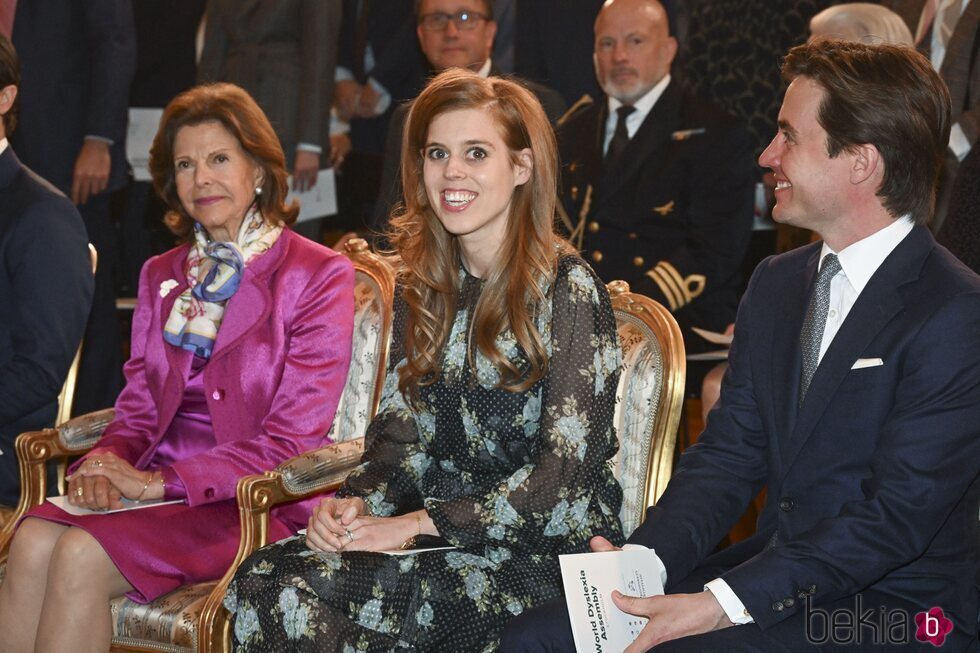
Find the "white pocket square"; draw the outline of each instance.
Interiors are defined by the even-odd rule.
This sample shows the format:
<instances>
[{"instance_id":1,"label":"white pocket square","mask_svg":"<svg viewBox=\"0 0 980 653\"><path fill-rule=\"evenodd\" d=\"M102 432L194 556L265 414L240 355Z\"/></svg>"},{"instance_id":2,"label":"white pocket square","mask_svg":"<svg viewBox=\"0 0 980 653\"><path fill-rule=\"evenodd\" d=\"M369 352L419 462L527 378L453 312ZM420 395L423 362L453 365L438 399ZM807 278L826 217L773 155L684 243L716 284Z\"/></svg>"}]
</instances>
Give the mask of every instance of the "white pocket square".
<instances>
[{"instance_id":1,"label":"white pocket square","mask_svg":"<svg viewBox=\"0 0 980 653\"><path fill-rule=\"evenodd\" d=\"M870 367L881 366L884 364L882 358L860 358L852 365L851 369L854 370L866 368Z\"/></svg>"}]
</instances>

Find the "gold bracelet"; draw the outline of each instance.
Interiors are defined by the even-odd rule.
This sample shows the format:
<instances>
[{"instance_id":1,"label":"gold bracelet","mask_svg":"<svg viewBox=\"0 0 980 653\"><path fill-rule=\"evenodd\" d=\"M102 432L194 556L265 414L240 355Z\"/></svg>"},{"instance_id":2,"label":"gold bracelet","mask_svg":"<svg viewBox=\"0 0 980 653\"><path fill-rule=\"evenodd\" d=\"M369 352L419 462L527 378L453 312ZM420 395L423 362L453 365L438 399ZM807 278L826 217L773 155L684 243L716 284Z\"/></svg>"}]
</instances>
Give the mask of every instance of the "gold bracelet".
<instances>
[{"instance_id":1,"label":"gold bracelet","mask_svg":"<svg viewBox=\"0 0 980 653\"><path fill-rule=\"evenodd\" d=\"M416 512L415 516L417 524L417 535L411 537L404 542L400 548L403 550L407 550L415 548L418 537L420 537L422 533L422 518L420 512Z\"/></svg>"},{"instance_id":2,"label":"gold bracelet","mask_svg":"<svg viewBox=\"0 0 980 653\"><path fill-rule=\"evenodd\" d=\"M148 488L153 479L153 474L154 473L150 472L146 480L142 489L139 494L135 499L136 502L140 502Z\"/></svg>"}]
</instances>

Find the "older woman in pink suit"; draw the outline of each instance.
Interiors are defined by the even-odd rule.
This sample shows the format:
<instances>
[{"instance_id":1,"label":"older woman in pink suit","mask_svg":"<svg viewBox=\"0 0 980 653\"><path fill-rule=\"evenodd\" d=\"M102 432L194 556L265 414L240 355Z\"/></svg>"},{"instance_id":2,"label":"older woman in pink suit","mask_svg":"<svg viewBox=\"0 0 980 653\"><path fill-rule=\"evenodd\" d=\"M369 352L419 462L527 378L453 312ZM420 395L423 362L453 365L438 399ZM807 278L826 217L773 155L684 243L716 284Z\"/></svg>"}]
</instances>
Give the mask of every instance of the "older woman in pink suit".
<instances>
[{"instance_id":1,"label":"older woman in pink suit","mask_svg":"<svg viewBox=\"0 0 980 653\"><path fill-rule=\"evenodd\" d=\"M132 356L125 368L127 383L116 404L116 416L95 450L71 469L68 502L97 511L120 507L122 499L180 501L144 510L73 516L49 504L28 513L13 541L6 578L0 589L0 630L5 651L107 651L112 629L107 600L125 593L137 601L150 601L181 585L219 577L235 556L239 533L235 494L237 480L323 444L343 388L350 359L353 315L353 270L346 258L294 234L288 225L296 220L297 208L284 205L287 188L283 152L267 119L249 95L234 85L221 84L195 88L177 97L166 110L150 156L155 187L173 210L167 221L184 244L147 262L142 271L132 336ZM270 539L284 538L305 523L311 506L293 505L276 512L270 526Z\"/></svg>"}]
</instances>

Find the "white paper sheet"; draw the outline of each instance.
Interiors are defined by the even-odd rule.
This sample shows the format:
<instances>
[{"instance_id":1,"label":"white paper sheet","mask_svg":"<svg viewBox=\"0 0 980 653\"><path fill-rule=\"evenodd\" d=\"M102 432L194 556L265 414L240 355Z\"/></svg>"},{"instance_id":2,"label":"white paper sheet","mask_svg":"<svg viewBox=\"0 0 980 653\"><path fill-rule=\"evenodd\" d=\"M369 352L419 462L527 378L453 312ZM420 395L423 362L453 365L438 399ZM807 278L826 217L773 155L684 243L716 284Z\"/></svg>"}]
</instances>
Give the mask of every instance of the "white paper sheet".
<instances>
[{"instance_id":1,"label":"white paper sheet","mask_svg":"<svg viewBox=\"0 0 980 653\"><path fill-rule=\"evenodd\" d=\"M567 605L577 652L620 653L635 639L648 620L622 612L613 602L611 596L613 589L626 595L644 597L664 594L661 579L662 565L652 549L631 549L620 551L563 555L559 557Z\"/></svg>"},{"instance_id":2,"label":"white paper sheet","mask_svg":"<svg viewBox=\"0 0 980 653\"><path fill-rule=\"evenodd\" d=\"M337 206L335 172L332 168L319 170L315 186L306 192L299 193L291 190L286 201L287 205L295 199L300 200L300 213L297 219L297 223L337 214ZM290 189L292 187L292 176L289 180Z\"/></svg>"},{"instance_id":3,"label":"white paper sheet","mask_svg":"<svg viewBox=\"0 0 980 653\"><path fill-rule=\"evenodd\" d=\"M148 108L130 107L126 141L126 156L133 170L135 181L150 181L151 177L148 168L149 153L152 142L158 130L163 111L159 108Z\"/></svg>"},{"instance_id":4,"label":"white paper sheet","mask_svg":"<svg viewBox=\"0 0 980 653\"><path fill-rule=\"evenodd\" d=\"M710 343L722 346L730 346L733 340L733 335L714 332L695 327L691 327L692 331Z\"/></svg>"},{"instance_id":5,"label":"white paper sheet","mask_svg":"<svg viewBox=\"0 0 980 653\"><path fill-rule=\"evenodd\" d=\"M122 499L123 507L115 510L97 511L71 505L67 500L67 496L48 497L46 500L68 513L74 515L99 515L153 507L184 502L180 499L167 501L159 500L138 502L124 498Z\"/></svg>"}]
</instances>

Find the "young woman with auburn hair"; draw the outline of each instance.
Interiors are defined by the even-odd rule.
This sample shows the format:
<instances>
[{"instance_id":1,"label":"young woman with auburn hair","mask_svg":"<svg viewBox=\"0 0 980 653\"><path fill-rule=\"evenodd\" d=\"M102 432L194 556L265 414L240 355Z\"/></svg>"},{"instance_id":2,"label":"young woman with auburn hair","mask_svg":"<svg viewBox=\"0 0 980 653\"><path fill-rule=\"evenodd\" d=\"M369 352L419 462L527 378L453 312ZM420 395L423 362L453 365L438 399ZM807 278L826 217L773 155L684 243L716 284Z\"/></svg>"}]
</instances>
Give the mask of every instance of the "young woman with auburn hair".
<instances>
[{"instance_id":1,"label":"young woman with auburn hair","mask_svg":"<svg viewBox=\"0 0 980 653\"><path fill-rule=\"evenodd\" d=\"M561 593L558 554L586 551L595 534L621 541L618 514L623 494L608 465L618 446L612 420L620 360L614 316L603 284L554 231L557 161L555 140L543 110L531 94L516 82L454 70L439 74L413 103L401 155L406 206L392 220L391 240L401 259L392 350L381 408L368 430L365 456L334 497L323 499L312 513L306 534L261 550L241 567L225 601L234 616L235 647L242 652L286 648L318 650L493 650L506 619ZM403 558L385 553L419 536L434 536L453 549L423 551Z\"/></svg>"}]
</instances>

